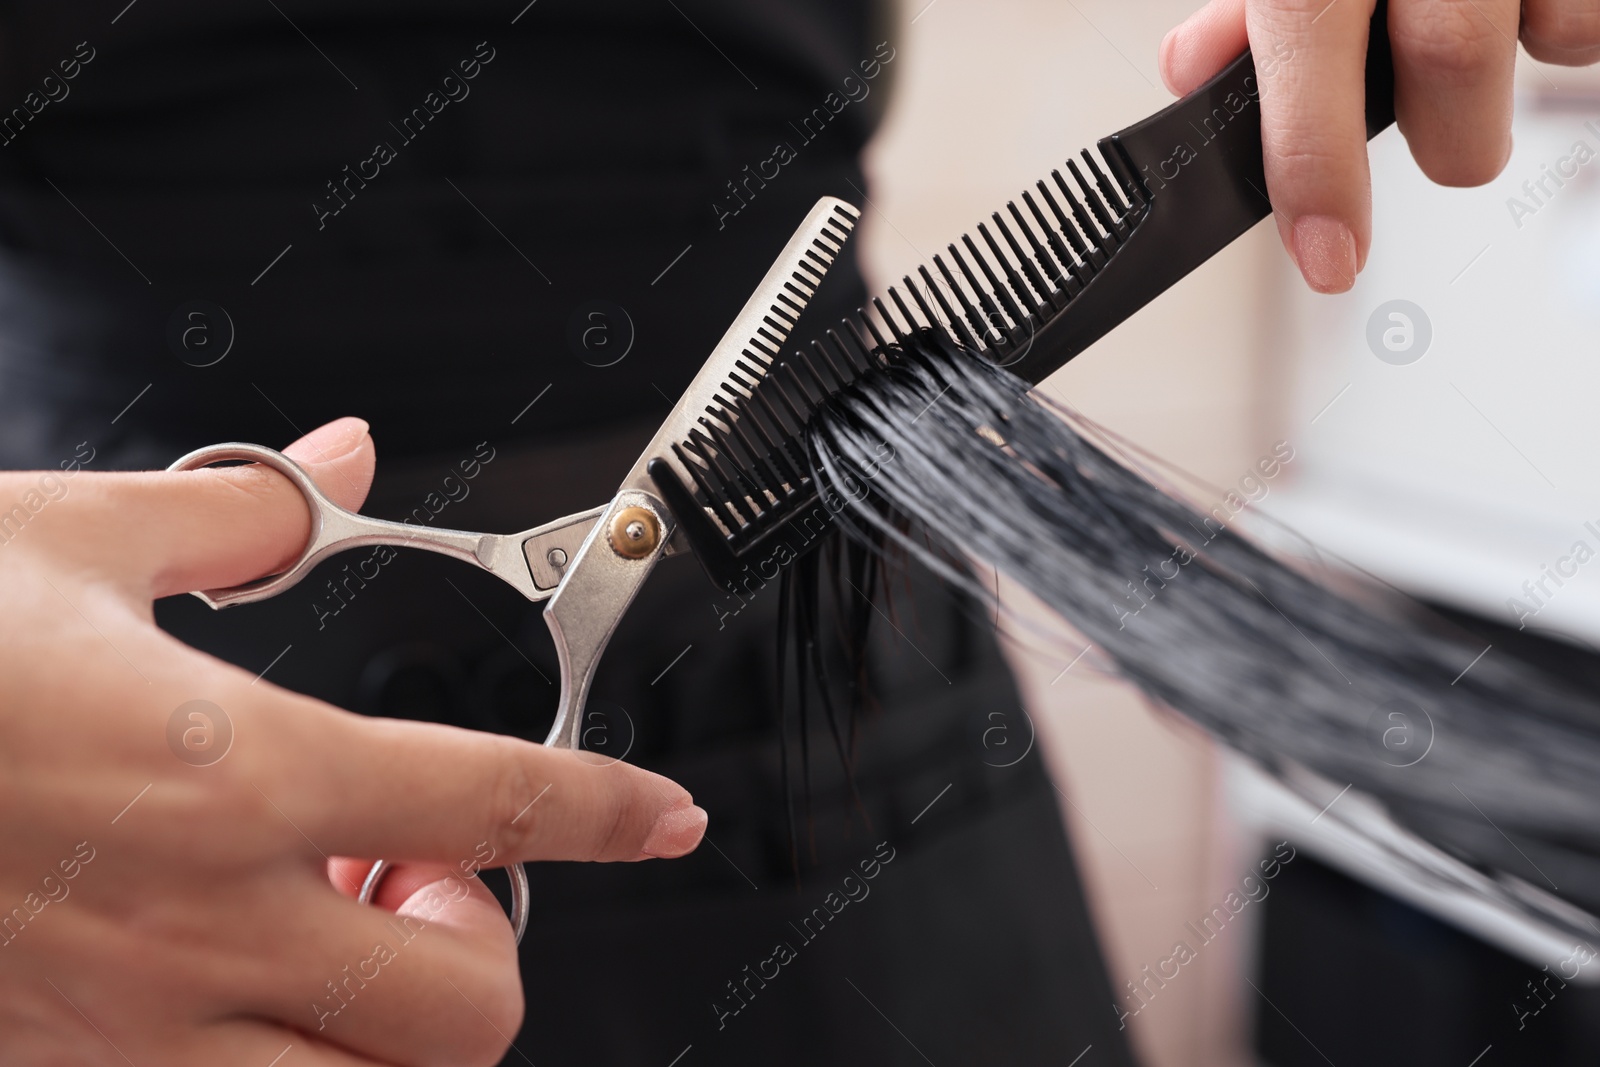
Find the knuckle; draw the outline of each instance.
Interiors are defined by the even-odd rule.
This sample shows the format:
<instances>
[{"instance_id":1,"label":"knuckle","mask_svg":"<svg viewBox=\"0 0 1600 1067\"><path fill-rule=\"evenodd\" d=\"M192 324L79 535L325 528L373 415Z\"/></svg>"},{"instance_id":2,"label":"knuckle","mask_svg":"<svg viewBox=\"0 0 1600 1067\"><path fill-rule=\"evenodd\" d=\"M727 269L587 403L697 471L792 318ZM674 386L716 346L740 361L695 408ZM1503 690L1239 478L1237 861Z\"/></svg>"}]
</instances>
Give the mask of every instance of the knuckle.
<instances>
[{"instance_id":1,"label":"knuckle","mask_svg":"<svg viewBox=\"0 0 1600 1067\"><path fill-rule=\"evenodd\" d=\"M1470 4L1415 5L1414 14L1392 29L1391 38L1397 63L1450 86L1466 86L1474 84L1486 70L1502 62L1508 62L1506 44L1510 35L1504 37L1483 13Z\"/></svg>"},{"instance_id":2,"label":"knuckle","mask_svg":"<svg viewBox=\"0 0 1600 1067\"><path fill-rule=\"evenodd\" d=\"M549 784L536 782L531 774L524 743L510 737L495 737L490 787L485 792L487 807L484 817L487 827L487 839L497 854L510 858L529 855L534 844L544 834L544 817L537 800Z\"/></svg>"},{"instance_id":3,"label":"knuckle","mask_svg":"<svg viewBox=\"0 0 1600 1067\"><path fill-rule=\"evenodd\" d=\"M633 769L619 762L599 766L585 763L580 773L562 776L558 804L546 795L556 788L554 780L539 773L524 743L506 737L496 742L500 750L488 795L488 837L497 853L507 857L550 858L584 861L631 857L642 845L648 827L638 785L628 776ZM533 749L552 759L567 758L573 754Z\"/></svg>"},{"instance_id":4,"label":"knuckle","mask_svg":"<svg viewBox=\"0 0 1600 1067\"><path fill-rule=\"evenodd\" d=\"M253 779L241 761L228 768L229 759L216 766L205 768L206 773L166 777L161 783L160 811L174 824L183 827L183 834L170 845L182 855L182 862L196 872L208 872L207 876L260 863L263 856L311 852L311 848L291 825L294 788L267 774Z\"/></svg>"},{"instance_id":5,"label":"knuckle","mask_svg":"<svg viewBox=\"0 0 1600 1067\"><path fill-rule=\"evenodd\" d=\"M182 473L206 481L200 483L217 496L228 499L236 499L241 496L251 503L273 502L288 485L288 480L278 473L264 466L251 464L242 466L223 468L203 468L199 471Z\"/></svg>"},{"instance_id":6,"label":"knuckle","mask_svg":"<svg viewBox=\"0 0 1600 1067\"><path fill-rule=\"evenodd\" d=\"M264 791L280 792L281 773L251 745L240 745L225 758L199 769L204 772L177 776L175 768L182 770L171 755L165 758L174 762L168 767L168 778L178 787L194 815L206 815L220 822L239 819L259 824L269 821L268 816L276 817Z\"/></svg>"},{"instance_id":7,"label":"knuckle","mask_svg":"<svg viewBox=\"0 0 1600 1067\"><path fill-rule=\"evenodd\" d=\"M1268 0L1260 6L1270 17L1288 22L1299 23L1306 22L1318 15L1328 6L1328 0Z\"/></svg>"},{"instance_id":8,"label":"knuckle","mask_svg":"<svg viewBox=\"0 0 1600 1067\"><path fill-rule=\"evenodd\" d=\"M1343 165L1343 157L1328 146L1311 145L1294 138L1282 138L1270 148L1274 169L1275 184L1303 185L1321 178L1329 172L1329 168Z\"/></svg>"},{"instance_id":9,"label":"knuckle","mask_svg":"<svg viewBox=\"0 0 1600 1067\"><path fill-rule=\"evenodd\" d=\"M625 786L621 788L611 788L601 791L596 826L604 828L591 839L591 858L596 859L611 855L621 855L627 851L626 846L633 835L633 805L628 801L632 794ZM609 771L620 765L614 765Z\"/></svg>"},{"instance_id":10,"label":"knuckle","mask_svg":"<svg viewBox=\"0 0 1600 1067\"><path fill-rule=\"evenodd\" d=\"M1308 209L1323 213L1328 210L1329 190L1341 188L1361 188L1366 179L1360 167L1365 161L1364 153L1360 153L1358 139L1347 146L1282 132L1271 138L1267 152L1269 190L1278 209L1296 217Z\"/></svg>"},{"instance_id":11,"label":"knuckle","mask_svg":"<svg viewBox=\"0 0 1600 1067\"><path fill-rule=\"evenodd\" d=\"M313 848L295 828L292 811L295 797L303 793L295 784L272 776L270 768L263 767L260 776L253 776L244 757L239 762L214 777L197 797L208 822L222 826L248 825L255 828L255 835L244 835L234 844L248 855L253 843L282 851L309 851ZM226 760L208 771L218 769L230 761Z\"/></svg>"}]
</instances>

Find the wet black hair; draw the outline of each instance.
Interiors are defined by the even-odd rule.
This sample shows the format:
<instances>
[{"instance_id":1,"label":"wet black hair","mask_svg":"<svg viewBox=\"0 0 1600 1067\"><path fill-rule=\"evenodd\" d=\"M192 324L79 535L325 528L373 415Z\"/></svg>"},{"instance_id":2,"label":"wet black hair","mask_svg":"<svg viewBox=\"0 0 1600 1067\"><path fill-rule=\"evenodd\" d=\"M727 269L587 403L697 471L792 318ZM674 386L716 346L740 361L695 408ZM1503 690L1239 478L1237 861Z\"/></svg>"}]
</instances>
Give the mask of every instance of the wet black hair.
<instances>
[{"instance_id":1,"label":"wet black hair","mask_svg":"<svg viewBox=\"0 0 1600 1067\"><path fill-rule=\"evenodd\" d=\"M1424 838L1457 857L1537 881L1521 842L1600 854L1600 701L1544 666L1506 654L1482 656L1484 641L1410 597L1349 571L1319 573L1273 552L1150 481L1126 448L1022 380L930 329L881 350L882 364L825 402L808 424L805 440L812 475L847 541L795 565L785 584L785 640L800 664L821 672L816 689L843 759L849 760L850 725L821 666L817 591L843 566L858 593L882 595L885 561L908 556L992 610L997 594L971 564L993 565L1030 590L1145 694L1287 781L1308 770L1336 790L1347 784L1377 800ZM858 655L873 609L858 595L853 616L837 630ZM1413 731L1397 746L1395 714Z\"/></svg>"}]
</instances>

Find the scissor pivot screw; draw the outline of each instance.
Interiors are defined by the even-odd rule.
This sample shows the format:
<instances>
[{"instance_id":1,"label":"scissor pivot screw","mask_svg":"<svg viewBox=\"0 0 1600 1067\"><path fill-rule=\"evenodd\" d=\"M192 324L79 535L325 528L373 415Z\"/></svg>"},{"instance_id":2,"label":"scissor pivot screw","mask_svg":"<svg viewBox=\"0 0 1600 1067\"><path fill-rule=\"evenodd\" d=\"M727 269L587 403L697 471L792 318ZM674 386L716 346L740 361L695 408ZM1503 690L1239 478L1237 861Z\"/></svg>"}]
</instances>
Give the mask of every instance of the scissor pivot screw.
<instances>
[{"instance_id":1,"label":"scissor pivot screw","mask_svg":"<svg viewBox=\"0 0 1600 1067\"><path fill-rule=\"evenodd\" d=\"M614 517L609 528L609 540L614 551L623 558L638 559L651 555L659 542L660 532L659 521L654 513L647 508L632 506L621 509Z\"/></svg>"}]
</instances>

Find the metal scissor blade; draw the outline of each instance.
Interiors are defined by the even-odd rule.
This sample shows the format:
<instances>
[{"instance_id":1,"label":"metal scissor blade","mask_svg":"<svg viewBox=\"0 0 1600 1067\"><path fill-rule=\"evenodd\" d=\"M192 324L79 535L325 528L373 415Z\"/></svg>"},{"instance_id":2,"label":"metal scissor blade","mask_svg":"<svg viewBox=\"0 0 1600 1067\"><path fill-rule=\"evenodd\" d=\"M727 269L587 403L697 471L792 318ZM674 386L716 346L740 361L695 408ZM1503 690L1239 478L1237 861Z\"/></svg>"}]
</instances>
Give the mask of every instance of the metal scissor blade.
<instances>
[{"instance_id":1,"label":"metal scissor blade","mask_svg":"<svg viewBox=\"0 0 1600 1067\"><path fill-rule=\"evenodd\" d=\"M860 212L839 198L823 197L808 213L625 479L622 488L658 493L646 468L654 458L671 464L687 486L696 482L673 448L696 434L705 441L705 420L711 420L725 430L732 424L726 406L748 396L739 379L755 382L767 376L797 320L849 238Z\"/></svg>"},{"instance_id":2,"label":"metal scissor blade","mask_svg":"<svg viewBox=\"0 0 1600 1067\"><path fill-rule=\"evenodd\" d=\"M725 405L741 395L737 376L758 380L767 374L796 321L838 255L859 214L846 202L831 197L820 200L796 231L622 483L617 494L590 528L543 612L555 643L563 674L557 716L545 743L551 747L580 748L584 705L598 662L615 628L655 564L674 541L678 521L662 499L647 468L654 459L680 464L674 448L708 419L727 419ZM680 471L686 482L693 475Z\"/></svg>"}]
</instances>

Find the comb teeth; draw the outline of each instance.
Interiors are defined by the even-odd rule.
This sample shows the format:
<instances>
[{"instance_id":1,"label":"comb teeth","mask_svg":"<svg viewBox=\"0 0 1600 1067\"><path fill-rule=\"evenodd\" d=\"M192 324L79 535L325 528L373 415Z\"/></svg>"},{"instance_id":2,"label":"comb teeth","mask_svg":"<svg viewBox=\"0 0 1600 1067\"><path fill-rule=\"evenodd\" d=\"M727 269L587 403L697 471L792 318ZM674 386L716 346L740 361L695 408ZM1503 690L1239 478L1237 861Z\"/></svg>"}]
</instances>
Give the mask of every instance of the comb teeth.
<instances>
[{"instance_id":1,"label":"comb teeth","mask_svg":"<svg viewBox=\"0 0 1600 1067\"><path fill-rule=\"evenodd\" d=\"M779 297L696 425L673 449L697 487L696 508L713 518L733 562L753 546L771 543L815 498L801 439L804 427L821 404L885 358L876 351L917 331L935 329L1003 366L1024 356L1035 334L1067 306L1109 262L1149 212L1149 197L1115 153L1102 147L1099 161L1086 151L996 213L913 274L803 349L782 355L786 338L853 229L857 216L838 207L804 256ZM704 545L696 548L710 567Z\"/></svg>"},{"instance_id":2,"label":"comb teeth","mask_svg":"<svg viewBox=\"0 0 1600 1067\"><path fill-rule=\"evenodd\" d=\"M933 258L933 271L924 266L888 291L888 306L881 300L857 313L874 338L883 336L878 323L897 339L915 330L940 329L956 343L979 350L992 361L1005 366L1024 355L1034 336L1079 294L1120 249L1149 211L1148 196L1113 152L1103 150L1100 161L1086 151L1048 177L978 225L975 236L965 236Z\"/></svg>"},{"instance_id":3,"label":"comb teeth","mask_svg":"<svg viewBox=\"0 0 1600 1067\"><path fill-rule=\"evenodd\" d=\"M851 382L863 368L818 354L810 362L798 354L786 360L781 353L804 308L844 248L860 214L840 202L816 232L702 412L682 438L673 443L673 454L699 489L699 501L732 543L756 535L793 495L811 491L804 458L797 450L798 435L821 398Z\"/></svg>"},{"instance_id":4,"label":"comb teeth","mask_svg":"<svg viewBox=\"0 0 1600 1067\"><path fill-rule=\"evenodd\" d=\"M820 499L807 483L803 430L824 396L850 386L869 366L898 358L885 346L923 330L943 336L1036 384L1170 288L1271 213L1265 194L1256 67L1248 50L1185 98L1099 141L1097 152L1084 151L989 218L806 351L784 360L773 337L760 337L760 381L745 374L718 399L720 426L733 435L719 453L712 438L694 442L693 480L666 446L690 434L675 412L640 462L681 524L680 529L713 579L729 590L758 588L830 526L834 501ZM790 269L839 202L825 197L806 217L693 384L696 396L707 395L729 371L740 337L774 300L772 279ZM1366 130L1369 139L1394 122L1394 57L1387 33L1387 0L1376 0L1366 60ZM733 473L741 423L764 454ZM802 305L817 279L796 294ZM823 258L837 252L832 238Z\"/></svg>"}]
</instances>

